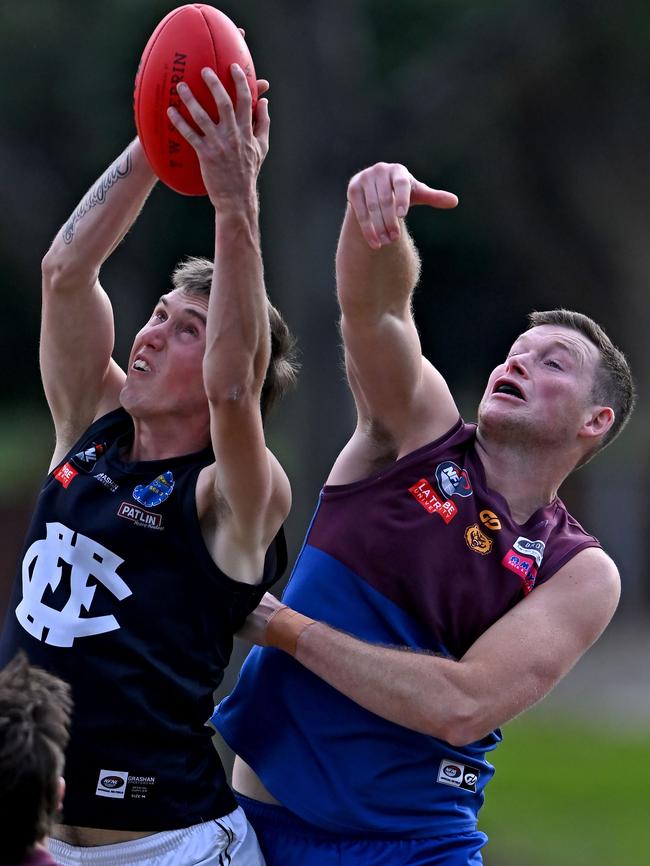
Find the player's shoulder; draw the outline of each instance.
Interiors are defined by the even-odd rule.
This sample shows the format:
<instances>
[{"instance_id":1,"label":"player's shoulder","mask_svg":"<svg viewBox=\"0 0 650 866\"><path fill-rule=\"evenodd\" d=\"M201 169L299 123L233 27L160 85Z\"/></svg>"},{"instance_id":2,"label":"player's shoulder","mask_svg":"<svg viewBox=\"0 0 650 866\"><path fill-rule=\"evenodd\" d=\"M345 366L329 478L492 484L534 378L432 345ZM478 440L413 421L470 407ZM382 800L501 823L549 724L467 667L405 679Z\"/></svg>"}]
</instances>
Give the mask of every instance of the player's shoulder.
<instances>
[{"instance_id":1,"label":"player's shoulder","mask_svg":"<svg viewBox=\"0 0 650 866\"><path fill-rule=\"evenodd\" d=\"M563 565L558 570L554 579L585 583L592 590L620 592L620 576L618 568L613 559L600 547L593 546L580 550Z\"/></svg>"},{"instance_id":2,"label":"player's shoulder","mask_svg":"<svg viewBox=\"0 0 650 866\"><path fill-rule=\"evenodd\" d=\"M578 552L559 569L554 577L528 595L536 607L541 606L542 615L564 623L563 628L569 629L576 639L583 641L585 650L596 639L610 621L618 605L621 588L619 573L614 561L600 547L589 547Z\"/></svg>"},{"instance_id":3,"label":"player's shoulder","mask_svg":"<svg viewBox=\"0 0 650 866\"><path fill-rule=\"evenodd\" d=\"M62 461L66 456L86 446L86 443L99 438L111 440L132 428L132 420L128 413L121 407L117 406L94 418L89 418L76 423L71 421L55 424L55 432L56 442L50 465L50 470Z\"/></svg>"}]
</instances>

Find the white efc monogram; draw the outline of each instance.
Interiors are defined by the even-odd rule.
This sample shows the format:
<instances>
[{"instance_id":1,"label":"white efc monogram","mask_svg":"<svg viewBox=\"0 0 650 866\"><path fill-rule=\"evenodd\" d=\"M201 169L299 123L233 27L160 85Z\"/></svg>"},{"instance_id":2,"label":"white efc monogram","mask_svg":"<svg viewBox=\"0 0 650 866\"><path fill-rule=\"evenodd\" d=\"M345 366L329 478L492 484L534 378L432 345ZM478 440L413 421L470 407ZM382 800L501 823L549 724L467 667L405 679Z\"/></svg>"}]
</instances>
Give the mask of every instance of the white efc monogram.
<instances>
[{"instance_id":1,"label":"white efc monogram","mask_svg":"<svg viewBox=\"0 0 650 866\"><path fill-rule=\"evenodd\" d=\"M88 583L91 576L120 601L133 593L116 572L124 560L90 538L74 531L59 523L46 523L46 538L35 541L26 552L22 565L23 599L14 612L22 627L37 640L43 640L43 629L48 629L45 644L61 647L71 647L75 639L108 632L121 628L113 615L80 617L82 607L89 613L97 586ZM55 592L61 581L63 562L70 567L70 596L63 608L58 610L43 603L43 596L48 586Z\"/></svg>"}]
</instances>

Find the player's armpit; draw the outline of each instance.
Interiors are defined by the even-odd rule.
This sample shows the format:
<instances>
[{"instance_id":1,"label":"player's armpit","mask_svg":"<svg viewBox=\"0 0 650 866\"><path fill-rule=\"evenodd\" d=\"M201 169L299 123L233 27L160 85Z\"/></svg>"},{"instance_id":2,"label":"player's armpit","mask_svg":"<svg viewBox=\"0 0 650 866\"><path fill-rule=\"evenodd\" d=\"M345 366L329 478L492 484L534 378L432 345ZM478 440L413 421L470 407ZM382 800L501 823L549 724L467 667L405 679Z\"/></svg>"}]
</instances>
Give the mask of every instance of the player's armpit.
<instances>
[{"instance_id":1,"label":"player's armpit","mask_svg":"<svg viewBox=\"0 0 650 866\"><path fill-rule=\"evenodd\" d=\"M291 503L291 488L286 474L274 456L251 430L246 431L240 426L232 429L231 435L223 437L228 446L214 451L218 461L200 472L196 490L197 510L204 539L214 561L227 576L244 583L255 584L262 580L264 558L268 548L287 516ZM225 432L227 424L221 423L221 433Z\"/></svg>"}]
</instances>

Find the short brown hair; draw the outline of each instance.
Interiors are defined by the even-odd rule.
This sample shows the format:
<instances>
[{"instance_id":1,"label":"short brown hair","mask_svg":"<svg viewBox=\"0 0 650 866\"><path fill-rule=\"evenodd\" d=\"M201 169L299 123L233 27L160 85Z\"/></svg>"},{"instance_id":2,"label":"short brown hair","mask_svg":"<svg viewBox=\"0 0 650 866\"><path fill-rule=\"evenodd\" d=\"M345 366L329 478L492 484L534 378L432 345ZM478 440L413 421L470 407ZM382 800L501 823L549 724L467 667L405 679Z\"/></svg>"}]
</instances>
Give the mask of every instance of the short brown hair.
<instances>
[{"instance_id":1,"label":"short brown hair","mask_svg":"<svg viewBox=\"0 0 650 866\"><path fill-rule=\"evenodd\" d=\"M595 404L612 408L614 412L614 422L597 447L577 465L583 465L599 451L615 439L628 421L635 404L636 395L629 365L624 355L614 344L602 328L588 316L577 312L564 309L557 309L548 311L534 311L528 315L529 328L545 325L558 325L567 327L579 332L592 342L599 351L600 361L594 375L591 397Z\"/></svg>"},{"instance_id":2,"label":"short brown hair","mask_svg":"<svg viewBox=\"0 0 650 866\"><path fill-rule=\"evenodd\" d=\"M271 339L271 356L261 394L261 406L262 416L265 421L271 407L291 389L296 381L299 367L296 358L295 340L280 313L267 298L268 311ZM188 257L177 265L171 276L173 288L189 295L210 296L214 267L213 261L203 257Z\"/></svg>"},{"instance_id":3,"label":"short brown hair","mask_svg":"<svg viewBox=\"0 0 650 866\"><path fill-rule=\"evenodd\" d=\"M63 772L65 751L68 741L72 702L69 686L57 677L37 667L31 666L24 652L20 652L0 673L0 811L5 826L0 843L3 863L21 862L32 847L49 833L58 808L59 778Z\"/></svg>"}]
</instances>

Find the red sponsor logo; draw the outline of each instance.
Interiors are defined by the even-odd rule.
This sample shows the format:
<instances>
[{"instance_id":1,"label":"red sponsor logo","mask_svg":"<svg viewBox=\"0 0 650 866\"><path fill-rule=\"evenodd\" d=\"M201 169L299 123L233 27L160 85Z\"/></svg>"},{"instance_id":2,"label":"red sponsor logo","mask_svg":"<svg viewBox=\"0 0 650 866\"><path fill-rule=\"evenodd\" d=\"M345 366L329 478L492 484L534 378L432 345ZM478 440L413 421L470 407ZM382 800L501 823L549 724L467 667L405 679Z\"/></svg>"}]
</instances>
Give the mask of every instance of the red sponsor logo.
<instances>
[{"instance_id":1,"label":"red sponsor logo","mask_svg":"<svg viewBox=\"0 0 650 866\"><path fill-rule=\"evenodd\" d=\"M55 477L66 490L74 478L78 475L78 471L73 468L68 462L59 467L54 474Z\"/></svg>"},{"instance_id":2,"label":"red sponsor logo","mask_svg":"<svg viewBox=\"0 0 650 866\"><path fill-rule=\"evenodd\" d=\"M439 514L447 525L455 516L458 510L457 506L450 500L441 500L426 479L421 479L408 490L415 498L430 514Z\"/></svg>"},{"instance_id":3,"label":"red sponsor logo","mask_svg":"<svg viewBox=\"0 0 650 866\"><path fill-rule=\"evenodd\" d=\"M522 554L511 548L502 561L503 565L518 576L522 582L524 594L528 594L534 588L537 571L537 566L533 558Z\"/></svg>"},{"instance_id":4,"label":"red sponsor logo","mask_svg":"<svg viewBox=\"0 0 650 866\"><path fill-rule=\"evenodd\" d=\"M118 516L128 519L138 526L154 529L161 529L162 519L160 514L156 514L126 502L122 502L119 507L117 512Z\"/></svg>"}]
</instances>

